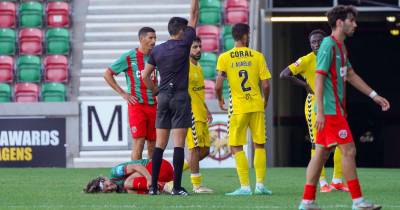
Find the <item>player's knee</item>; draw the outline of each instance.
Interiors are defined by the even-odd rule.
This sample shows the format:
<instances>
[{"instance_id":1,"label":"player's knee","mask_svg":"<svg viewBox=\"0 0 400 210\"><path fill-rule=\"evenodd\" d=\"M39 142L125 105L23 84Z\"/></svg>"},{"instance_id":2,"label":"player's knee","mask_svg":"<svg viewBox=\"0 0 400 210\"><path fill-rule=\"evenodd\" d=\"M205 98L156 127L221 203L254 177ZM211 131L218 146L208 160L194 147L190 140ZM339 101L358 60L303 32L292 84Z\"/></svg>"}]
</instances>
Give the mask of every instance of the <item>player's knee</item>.
<instances>
[{"instance_id":1,"label":"player's knee","mask_svg":"<svg viewBox=\"0 0 400 210\"><path fill-rule=\"evenodd\" d=\"M350 146L346 147L344 150L340 151L342 152L342 157L347 158L355 158L356 154L356 150L355 146Z\"/></svg>"},{"instance_id":2,"label":"player's knee","mask_svg":"<svg viewBox=\"0 0 400 210\"><path fill-rule=\"evenodd\" d=\"M265 144L260 144L254 143L254 147L257 148L265 148Z\"/></svg>"}]
</instances>

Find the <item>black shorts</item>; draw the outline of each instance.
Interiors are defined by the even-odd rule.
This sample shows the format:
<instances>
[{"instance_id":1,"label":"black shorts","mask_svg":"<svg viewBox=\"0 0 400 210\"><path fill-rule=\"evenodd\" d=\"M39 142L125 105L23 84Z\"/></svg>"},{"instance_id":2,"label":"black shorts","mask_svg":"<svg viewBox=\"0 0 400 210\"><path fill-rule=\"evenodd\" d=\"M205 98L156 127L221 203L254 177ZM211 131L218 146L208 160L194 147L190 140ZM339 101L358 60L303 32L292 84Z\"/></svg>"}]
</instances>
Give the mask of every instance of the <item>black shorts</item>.
<instances>
[{"instance_id":1,"label":"black shorts","mask_svg":"<svg viewBox=\"0 0 400 210\"><path fill-rule=\"evenodd\" d=\"M156 128L168 129L181 128L188 128L192 126L191 120L192 116L191 111L191 100L188 91L166 91L164 92L160 92L157 99L158 102L157 107L156 124Z\"/></svg>"}]
</instances>

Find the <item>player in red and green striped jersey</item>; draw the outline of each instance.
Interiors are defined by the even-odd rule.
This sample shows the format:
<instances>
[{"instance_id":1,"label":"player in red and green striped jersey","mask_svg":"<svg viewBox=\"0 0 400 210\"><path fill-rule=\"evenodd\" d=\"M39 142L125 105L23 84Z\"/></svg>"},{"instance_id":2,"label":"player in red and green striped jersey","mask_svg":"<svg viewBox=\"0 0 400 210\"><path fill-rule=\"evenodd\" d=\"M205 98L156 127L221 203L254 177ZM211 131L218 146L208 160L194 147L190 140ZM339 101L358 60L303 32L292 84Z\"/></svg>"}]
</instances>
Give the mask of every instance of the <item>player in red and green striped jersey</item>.
<instances>
[{"instance_id":1,"label":"player in red and green striped jersey","mask_svg":"<svg viewBox=\"0 0 400 210\"><path fill-rule=\"evenodd\" d=\"M142 159L142 154L145 142L147 139L148 151L148 157L151 158L155 144L156 134L155 123L157 102L150 89L145 86L142 79L142 72L144 69L145 63L147 63L148 57L156 42L156 34L155 30L149 27L143 27L138 31L139 41L139 47L122 54L116 61L109 66L104 75L104 78L111 87L128 102L128 112L130 129L134 142L132 145L132 152L131 156L132 160ZM114 76L119 74L124 72L127 84L127 91L123 90L114 79ZM154 71L151 77L152 81L157 85L157 71Z\"/></svg>"},{"instance_id":2,"label":"player in red and green striped jersey","mask_svg":"<svg viewBox=\"0 0 400 210\"><path fill-rule=\"evenodd\" d=\"M374 102L381 106L382 111L387 111L390 107L389 102L384 98L380 96L358 76L349 61L348 54L344 41L346 37L352 36L357 26L356 21L357 12L355 7L339 5L327 12L328 22L332 29L331 36L324 38L318 51L317 59L315 85L316 121L315 126L317 130L316 149L316 153L312 158L307 168L306 178L306 182L302 201L299 207L300 210L319 210L320 208L315 204L316 192L316 185L322 168L329 156L330 151L338 146L342 153L342 172L347 182L350 194L353 201L352 210L378 210L382 207L364 200L356 171L356 164L355 160L356 150L352 135L346 117L346 81L361 92L371 97Z\"/></svg>"}]
</instances>

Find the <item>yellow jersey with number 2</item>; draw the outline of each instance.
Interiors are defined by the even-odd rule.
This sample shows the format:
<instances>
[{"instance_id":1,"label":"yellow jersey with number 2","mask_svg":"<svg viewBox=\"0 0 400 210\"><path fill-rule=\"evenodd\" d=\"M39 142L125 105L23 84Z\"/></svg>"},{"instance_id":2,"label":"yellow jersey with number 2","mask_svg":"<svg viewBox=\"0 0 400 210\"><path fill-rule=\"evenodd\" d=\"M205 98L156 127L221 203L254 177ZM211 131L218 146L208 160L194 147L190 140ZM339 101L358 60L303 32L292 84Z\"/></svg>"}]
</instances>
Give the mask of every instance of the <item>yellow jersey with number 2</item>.
<instances>
[{"instance_id":1,"label":"yellow jersey with number 2","mask_svg":"<svg viewBox=\"0 0 400 210\"><path fill-rule=\"evenodd\" d=\"M261 92L259 81L271 78L271 75L267 67L265 59L263 54L259 52L246 47L236 47L218 56L217 71L225 72L227 77L231 92L232 107L230 107L231 114L239 114L264 111L264 99Z\"/></svg>"}]
</instances>

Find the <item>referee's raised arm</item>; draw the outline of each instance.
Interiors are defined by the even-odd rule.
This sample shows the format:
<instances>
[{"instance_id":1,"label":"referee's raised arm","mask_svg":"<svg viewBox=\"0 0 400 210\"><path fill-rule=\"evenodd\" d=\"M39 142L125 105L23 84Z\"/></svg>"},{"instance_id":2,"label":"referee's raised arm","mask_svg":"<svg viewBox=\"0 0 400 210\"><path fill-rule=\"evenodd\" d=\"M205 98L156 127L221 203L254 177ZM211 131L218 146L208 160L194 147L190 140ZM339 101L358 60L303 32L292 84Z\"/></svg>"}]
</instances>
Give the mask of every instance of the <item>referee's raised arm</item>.
<instances>
[{"instance_id":1,"label":"referee's raised arm","mask_svg":"<svg viewBox=\"0 0 400 210\"><path fill-rule=\"evenodd\" d=\"M195 28L198 21L199 11L199 1L197 0L192 0L191 3L189 18L188 22L188 26Z\"/></svg>"}]
</instances>

